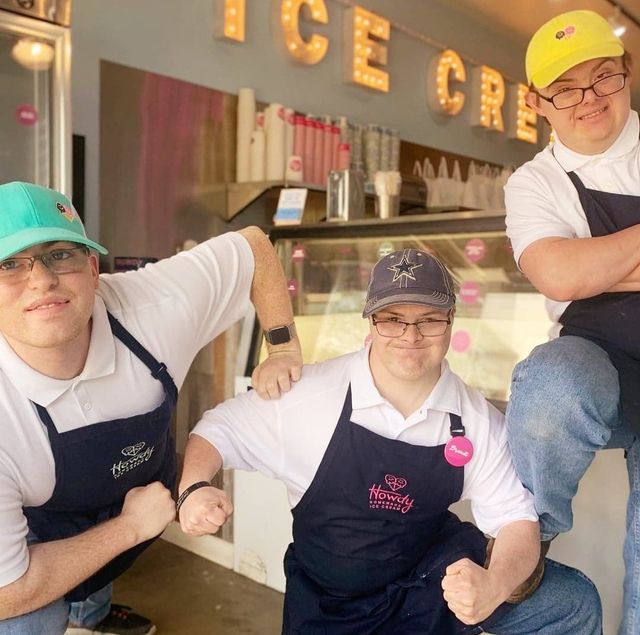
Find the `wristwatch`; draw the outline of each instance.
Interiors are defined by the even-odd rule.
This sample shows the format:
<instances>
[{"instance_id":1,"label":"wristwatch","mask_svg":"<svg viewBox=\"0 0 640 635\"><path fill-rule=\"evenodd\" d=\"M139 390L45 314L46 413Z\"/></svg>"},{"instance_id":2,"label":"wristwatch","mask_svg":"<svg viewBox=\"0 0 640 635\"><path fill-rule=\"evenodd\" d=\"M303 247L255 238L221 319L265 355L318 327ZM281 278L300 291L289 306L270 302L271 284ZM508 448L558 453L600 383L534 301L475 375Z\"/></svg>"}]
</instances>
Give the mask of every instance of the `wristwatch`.
<instances>
[{"instance_id":1,"label":"wristwatch","mask_svg":"<svg viewBox=\"0 0 640 635\"><path fill-rule=\"evenodd\" d=\"M264 335L267 342L272 345L278 345L288 343L295 335L295 324L291 324L274 327L264 331Z\"/></svg>"}]
</instances>

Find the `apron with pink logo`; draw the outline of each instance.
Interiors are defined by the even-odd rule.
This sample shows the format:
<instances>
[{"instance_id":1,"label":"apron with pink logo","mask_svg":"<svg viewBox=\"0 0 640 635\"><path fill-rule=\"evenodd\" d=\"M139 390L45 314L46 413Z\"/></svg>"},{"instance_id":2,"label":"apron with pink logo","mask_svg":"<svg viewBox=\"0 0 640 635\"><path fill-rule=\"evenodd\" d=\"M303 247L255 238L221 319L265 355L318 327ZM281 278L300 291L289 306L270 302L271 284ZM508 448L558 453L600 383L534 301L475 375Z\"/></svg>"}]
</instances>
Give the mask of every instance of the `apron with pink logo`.
<instances>
[{"instance_id":1,"label":"apron with pink logo","mask_svg":"<svg viewBox=\"0 0 640 635\"><path fill-rule=\"evenodd\" d=\"M350 387L337 426L312 483L293 511L293 541L285 556L286 587L283 630L286 635L368 635L379 634L390 635L479 633L510 608L503 604L488 620L477 626L463 625L449 610L442 596L441 582L447 566L463 557L482 565L485 559L486 538L473 524L462 522L447 509L461 497L465 468L445 461L445 447L454 454L467 452L462 422L457 415L450 414L452 438L448 444L431 447L418 446L380 436L350 421L352 407Z\"/></svg>"}]
</instances>

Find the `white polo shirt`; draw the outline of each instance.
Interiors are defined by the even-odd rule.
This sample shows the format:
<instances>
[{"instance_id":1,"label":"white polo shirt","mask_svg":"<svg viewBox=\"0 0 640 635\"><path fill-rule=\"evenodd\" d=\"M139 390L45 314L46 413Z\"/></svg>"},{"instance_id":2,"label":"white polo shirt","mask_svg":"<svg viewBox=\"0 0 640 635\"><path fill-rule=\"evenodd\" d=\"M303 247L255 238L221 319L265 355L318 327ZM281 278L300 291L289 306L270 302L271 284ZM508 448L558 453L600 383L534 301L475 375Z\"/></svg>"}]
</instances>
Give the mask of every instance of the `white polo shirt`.
<instances>
[{"instance_id":1,"label":"white polo shirt","mask_svg":"<svg viewBox=\"0 0 640 635\"><path fill-rule=\"evenodd\" d=\"M230 233L210 240L192 249L134 272L101 275L92 317L92 333L87 361L81 375L69 380L52 379L33 370L16 355L4 339L0 337L0 587L13 582L26 572L29 560L26 544L27 526L21 507L43 505L52 495L55 483L54 462L46 431L30 400L46 406L59 432L146 412L156 408L164 397L162 385L126 347L112 336L107 317L107 309L160 361L165 363L176 385L180 387L195 356L202 347L244 315L249 307L249 298L254 269L253 253L248 243L240 234Z\"/></svg>"},{"instance_id":2,"label":"white polo shirt","mask_svg":"<svg viewBox=\"0 0 640 635\"><path fill-rule=\"evenodd\" d=\"M368 348L304 368L301 380L278 400L263 401L252 391L240 395L205 413L192 432L206 438L222 454L224 467L259 471L286 484L290 506L294 507L310 485L324 455L340 415L349 383L352 389L352 421L384 437L416 445L433 446L444 444L450 437L449 413L460 415L468 437L474 445L474 456L466 466L462 500L470 499L475 521L481 530L493 536L505 525L516 520L537 520L532 496L517 479L508 450L503 416L476 390L468 386L443 363L441 377L422 407L406 419L382 397L375 386L368 363Z\"/></svg>"},{"instance_id":3,"label":"white polo shirt","mask_svg":"<svg viewBox=\"0 0 640 635\"><path fill-rule=\"evenodd\" d=\"M594 155L585 155L574 152L559 141L546 148L517 170L509 179L505 187L506 217L507 233L512 245L517 263L527 246L540 239L550 237L583 238L591 236L587 220L579 200L578 192L565 172L574 171L587 188L613 193L640 196L640 126L637 112L631 111L627 121L616 141L605 152ZM557 322L569 303L547 300L551 319Z\"/></svg>"}]
</instances>

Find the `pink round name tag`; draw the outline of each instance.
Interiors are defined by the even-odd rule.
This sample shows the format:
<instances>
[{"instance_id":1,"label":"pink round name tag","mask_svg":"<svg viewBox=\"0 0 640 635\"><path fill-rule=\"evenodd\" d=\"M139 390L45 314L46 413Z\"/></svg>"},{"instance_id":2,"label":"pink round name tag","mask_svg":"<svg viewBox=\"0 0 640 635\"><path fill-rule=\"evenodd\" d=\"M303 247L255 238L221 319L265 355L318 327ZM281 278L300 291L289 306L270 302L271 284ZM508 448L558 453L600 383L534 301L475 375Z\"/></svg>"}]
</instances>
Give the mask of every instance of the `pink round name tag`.
<instances>
[{"instance_id":1,"label":"pink round name tag","mask_svg":"<svg viewBox=\"0 0 640 635\"><path fill-rule=\"evenodd\" d=\"M451 438L446 444L444 450L444 457L448 463L456 467L460 467L465 465L472 459L474 450L471 442L466 436L457 436Z\"/></svg>"}]
</instances>

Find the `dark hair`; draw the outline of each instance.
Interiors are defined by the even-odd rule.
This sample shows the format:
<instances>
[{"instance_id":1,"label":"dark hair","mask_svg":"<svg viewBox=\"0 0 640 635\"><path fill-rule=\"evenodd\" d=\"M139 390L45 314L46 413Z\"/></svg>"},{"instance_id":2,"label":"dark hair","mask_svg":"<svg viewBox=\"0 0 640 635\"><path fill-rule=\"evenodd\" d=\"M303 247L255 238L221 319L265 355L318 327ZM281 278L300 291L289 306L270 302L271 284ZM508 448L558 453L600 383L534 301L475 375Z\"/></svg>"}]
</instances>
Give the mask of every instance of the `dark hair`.
<instances>
[{"instance_id":1,"label":"dark hair","mask_svg":"<svg viewBox=\"0 0 640 635\"><path fill-rule=\"evenodd\" d=\"M623 66L626 71L631 72L632 68L632 58L631 54L627 51L625 51L622 57L622 62Z\"/></svg>"}]
</instances>

